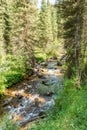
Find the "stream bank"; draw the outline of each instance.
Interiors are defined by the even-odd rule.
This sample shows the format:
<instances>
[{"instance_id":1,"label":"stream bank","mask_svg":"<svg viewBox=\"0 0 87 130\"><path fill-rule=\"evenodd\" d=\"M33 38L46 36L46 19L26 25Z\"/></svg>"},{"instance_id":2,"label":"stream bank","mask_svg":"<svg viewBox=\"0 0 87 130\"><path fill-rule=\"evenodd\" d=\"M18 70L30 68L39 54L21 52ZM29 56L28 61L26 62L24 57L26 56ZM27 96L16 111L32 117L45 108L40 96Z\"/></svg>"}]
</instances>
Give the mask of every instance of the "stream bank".
<instances>
[{"instance_id":1,"label":"stream bank","mask_svg":"<svg viewBox=\"0 0 87 130\"><path fill-rule=\"evenodd\" d=\"M4 99L3 103L1 99L0 103L1 105L0 115L3 111L3 113L1 116L2 118L4 114L8 113L10 121L11 120L15 120L21 127L26 125L28 123L39 117L43 117L45 115L46 111L52 108L55 103L56 94L58 93L59 89L63 88L62 87L63 76L62 69L61 67L57 66L57 61L48 61L48 63L46 63L44 62L39 65L37 64L34 69L34 75L33 75L28 79L30 80L23 81L23 82L16 85L11 88L9 88L4 92L3 101Z\"/></svg>"}]
</instances>

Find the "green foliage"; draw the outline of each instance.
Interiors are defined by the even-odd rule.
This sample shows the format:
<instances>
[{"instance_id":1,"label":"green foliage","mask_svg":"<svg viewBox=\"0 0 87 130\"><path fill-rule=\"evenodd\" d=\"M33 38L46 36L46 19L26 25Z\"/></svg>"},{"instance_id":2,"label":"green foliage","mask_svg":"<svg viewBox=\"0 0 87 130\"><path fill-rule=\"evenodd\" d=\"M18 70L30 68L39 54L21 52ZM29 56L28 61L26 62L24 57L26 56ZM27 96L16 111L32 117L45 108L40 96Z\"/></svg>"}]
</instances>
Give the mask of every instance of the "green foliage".
<instances>
[{"instance_id":1,"label":"green foliage","mask_svg":"<svg viewBox=\"0 0 87 130\"><path fill-rule=\"evenodd\" d=\"M5 84L6 80L4 76L0 76L0 93L1 95L4 89L5 91L6 85Z\"/></svg>"},{"instance_id":2,"label":"green foliage","mask_svg":"<svg viewBox=\"0 0 87 130\"><path fill-rule=\"evenodd\" d=\"M47 117L46 121L40 121L38 125L33 126L31 129L36 130L86 130L87 126L87 99L86 101L87 95L87 86L82 87L82 89L80 90L76 89L76 87L74 85L74 81L72 80L65 80L64 84L64 88L62 89L60 94L57 97L55 105L52 111L52 113L49 113L48 117Z\"/></svg>"},{"instance_id":3,"label":"green foliage","mask_svg":"<svg viewBox=\"0 0 87 130\"><path fill-rule=\"evenodd\" d=\"M64 46L66 50L67 57L66 61L67 69L67 76L68 78L72 78L74 76L80 80L78 81L81 81L82 67L82 65L84 61L85 57L84 58L86 50L85 48L83 52L84 45L86 47L84 44L85 44L85 39L83 40L83 35L84 35L85 38L87 36L87 33L85 33L83 34L84 30L85 20L84 22L83 18L87 19L86 14L84 18L84 12L85 12L84 8L86 8L85 6L85 2L87 1L83 0L75 1L70 0L66 0L64 1L60 1L60 4L59 4L62 14L61 19L61 21L63 17L63 33L62 35L64 39ZM82 40L83 42L82 44Z\"/></svg>"},{"instance_id":4,"label":"green foliage","mask_svg":"<svg viewBox=\"0 0 87 130\"><path fill-rule=\"evenodd\" d=\"M16 83L22 79L25 73L25 68L22 67L24 66L20 65L22 64L18 62L17 59L13 59L13 60L8 58L8 60L4 63L1 65L0 70L0 95L4 90L4 89L11 86Z\"/></svg>"},{"instance_id":5,"label":"green foliage","mask_svg":"<svg viewBox=\"0 0 87 130\"><path fill-rule=\"evenodd\" d=\"M52 85L47 85L49 86L43 85L41 84L39 87L38 86L36 91L41 94L46 94L50 92L57 94L58 94L59 89L58 86L54 85L56 84Z\"/></svg>"},{"instance_id":6,"label":"green foliage","mask_svg":"<svg viewBox=\"0 0 87 130\"><path fill-rule=\"evenodd\" d=\"M43 0L42 0L40 14L39 25L38 30L39 28L38 32L39 30L39 46L44 48L42 49L45 50L48 48L49 51L48 45L51 46L52 46L52 42L56 40L54 39L57 39L57 21L56 12L56 8L52 5L51 4L49 1Z\"/></svg>"},{"instance_id":7,"label":"green foliage","mask_svg":"<svg viewBox=\"0 0 87 130\"><path fill-rule=\"evenodd\" d=\"M37 51L35 55L36 61L40 62L44 62L46 59L46 54L42 52L44 51L40 50L39 49L38 47L37 49L38 53Z\"/></svg>"},{"instance_id":8,"label":"green foliage","mask_svg":"<svg viewBox=\"0 0 87 130\"><path fill-rule=\"evenodd\" d=\"M45 61L44 60L42 57L41 57L36 57L36 61L40 63Z\"/></svg>"},{"instance_id":9,"label":"green foliage","mask_svg":"<svg viewBox=\"0 0 87 130\"><path fill-rule=\"evenodd\" d=\"M19 126L14 122L13 122L7 118L9 117L7 116L4 117L4 118L0 120L0 129L3 130L19 130Z\"/></svg>"}]
</instances>

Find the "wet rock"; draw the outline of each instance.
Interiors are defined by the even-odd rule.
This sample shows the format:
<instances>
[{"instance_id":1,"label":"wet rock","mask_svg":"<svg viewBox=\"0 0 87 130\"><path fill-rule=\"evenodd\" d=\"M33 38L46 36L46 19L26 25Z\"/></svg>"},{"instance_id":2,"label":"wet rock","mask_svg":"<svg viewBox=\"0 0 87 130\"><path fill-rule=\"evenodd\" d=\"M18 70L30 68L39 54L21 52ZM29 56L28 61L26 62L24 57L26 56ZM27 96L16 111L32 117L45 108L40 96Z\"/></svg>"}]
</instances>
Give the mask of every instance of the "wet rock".
<instances>
[{"instance_id":1,"label":"wet rock","mask_svg":"<svg viewBox=\"0 0 87 130\"><path fill-rule=\"evenodd\" d=\"M44 95L49 96L51 96L55 93L51 92L48 92Z\"/></svg>"},{"instance_id":2,"label":"wet rock","mask_svg":"<svg viewBox=\"0 0 87 130\"><path fill-rule=\"evenodd\" d=\"M43 74L37 73L38 78L44 78Z\"/></svg>"},{"instance_id":3,"label":"wet rock","mask_svg":"<svg viewBox=\"0 0 87 130\"><path fill-rule=\"evenodd\" d=\"M37 114L30 113L24 120L19 122L19 125L24 126L28 123L33 121L39 118L37 116L39 115Z\"/></svg>"},{"instance_id":4,"label":"wet rock","mask_svg":"<svg viewBox=\"0 0 87 130\"><path fill-rule=\"evenodd\" d=\"M31 85L27 85L27 87L28 89L32 89L32 86Z\"/></svg>"},{"instance_id":5,"label":"wet rock","mask_svg":"<svg viewBox=\"0 0 87 130\"><path fill-rule=\"evenodd\" d=\"M8 106L6 105L10 105L9 104L12 100L13 98L12 97L8 99L3 103L3 107Z\"/></svg>"},{"instance_id":6,"label":"wet rock","mask_svg":"<svg viewBox=\"0 0 87 130\"><path fill-rule=\"evenodd\" d=\"M57 61L57 66L62 66L63 65L61 61Z\"/></svg>"},{"instance_id":7,"label":"wet rock","mask_svg":"<svg viewBox=\"0 0 87 130\"><path fill-rule=\"evenodd\" d=\"M55 54L52 59L55 60L57 60L57 56Z\"/></svg>"},{"instance_id":8,"label":"wet rock","mask_svg":"<svg viewBox=\"0 0 87 130\"><path fill-rule=\"evenodd\" d=\"M60 73L64 73L65 71L66 70L62 69L61 68Z\"/></svg>"},{"instance_id":9,"label":"wet rock","mask_svg":"<svg viewBox=\"0 0 87 130\"><path fill-rule=\"evenodd\" d=\"M40 64L41 66L46 67L48 64L45 62L44 62Z\"/></svg>"},{"instance_id":10,"label":"wet rock","mask_svg":"<svg viewBox=\"0 0 87 130\"><path fill-rule=\"evenodd\" d=\"M26 70L26 74L29 76L33 75L34 74L34 70L31 68L30 70L30 68Z\"/></svg>"},{"instance_id":11,"label":"wet rock","mask_svg":"<svg viewBox=\"0 0 87 130\"><path fill-rule=\"evenodd\" d=\"M35 98L34 99L35 107L39 107L39 102L40 104L39 99L38 97L37 97Z\"/></svg>"},{"instance_id":12,"label":"wet rock","mask_svg":"<svg viewBox=\"0 0 87 130\"><path fill-rule=\"evenodd\" d=\"M23 118L21 121L17 120L17 122L18 124L23 126L32 121L36 120L40 118L44 118L46 115L46 110L47 110L51 109L54 104L55 97L52 97L55 95L55 91L58 89L55 89L55 86L57 86L62 83L58 81L60 80L57 74L60 74L60 67L57 66L57 62L53 61L47 62L48 66L48 67L43 66L43 63L41 67L41 65L36 66L34 76L32 76L32 79L28 80L28 82L24 81L26 82L21 85L23 85L22 88L20 87L12 92L14 97L10 105L8 102L5 102L5 109L9 111L10 116L12 117L13 113L14 114L18 116L22 116ZM50 68L52 69L47 69ZM28 93L29 91L29 95Z\"/></svg>"},{"instance_id":13,"label":"wet rock","mask_svg":"<svg viewBox=\"0 0 87 130\"><path fill-rule=\"evenodd\" d=\"M54 69L54 65L55 67L57 64L57 62L52 62L48 64L48 69Z\"/></svg>"},{"instance_id":14,"label":"wet rock","mask_svg":"<svg viewBox=\"0 0 87 130\"><path fill-rule=\"evenodd\" d=\"M17 95L18 100L22 99L24 97L20 94Z\"/></svg>"},{"instance_id":15,"label":"wet rock","mask_svg":"<svg viewBox=\"0 0 87 130\"><path fill-rule=\"evenodd\" d=\"M46 114L46 112L42 110L39 112L39 114L40 118L44 118Z\"/></svg>"},{"instance_id":16,"label":"wet rock","mask_svg":"<svg viewBox=\"0 0 87 130\"><path fill-rule=\"evenodd\" d=\"M10 105L6 107L4 107L4 110L10 111L11 110L11 106Z\"/></svg>"},{"instance_id":17,"label":"wet rock","mask_svg":"<svg viewBox=\"0 0 87 130\"><path fill-rule=\"evenodd\" d=\"M40 107L36 107L33 109L33 113L38 113L38 115L41 111L41 108Z\"/></svg>"},{"instance_id":18,"label":"wet rock","mask_svg":"<svg viewBox=\"0 0 87 130\"><path fill-rule=\"evenodd\" d=\"M32 85L29 85L27 84L24 89L26 92L30 92L31 88L32 90Z\"/></svg>"},{"instance_id":19,"label":"wet rock","mask_svg":"<svg viewBox=\"0 0 87 130\"><path fill-rule=\"evenodd\" d=\"M52 105L53 107L55 103L53 99L50 100L52 101L49 101L44 104L43 104L42 108L45 110L47 110L51 108L52 108Z\"/></svg>"},{"instance_id":20,"label":"wet rock","mask_svg":"<svg viewBox=\"0 0 87 130\"><path fill-rule=\"evenodd\" d=\"M44 80L42 80L42 84L47 85L48 80L46 79Z\"/></svg>"},{"instance_id":21,"label":"wet rock","mask_svg":"<svg viewBox=\"0 0 87 130\"><path fill-rule=\"evenodd\" d=\"M33 79L31 83L33 87L38 83L38 82L35 78L34 81Z\"/></svg>"}]
</instances>

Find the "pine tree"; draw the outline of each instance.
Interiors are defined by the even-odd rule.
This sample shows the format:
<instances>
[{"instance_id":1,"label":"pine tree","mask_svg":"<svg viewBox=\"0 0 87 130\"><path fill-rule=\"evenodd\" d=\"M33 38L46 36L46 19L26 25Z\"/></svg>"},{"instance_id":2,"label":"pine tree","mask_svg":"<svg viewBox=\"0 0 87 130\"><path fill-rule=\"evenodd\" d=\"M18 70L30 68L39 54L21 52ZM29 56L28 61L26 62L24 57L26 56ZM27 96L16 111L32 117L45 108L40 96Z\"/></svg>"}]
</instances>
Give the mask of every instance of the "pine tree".
<instances>
[{"instance_id":1,"label":"pine tree","mask_svg":"<svg viewBox=\"0 0 87 130\"><path fill-rule=\"evenodd\" d=\"M65 47L67 55L67 61L66 59L67 67L67 75L70 79L73 76L77 77L76 78L77 83L78 87L80 85L81 77L81 68L82 54L81 52L82 48L81 37L82 33L83 17L83 12L84 4L83 6L84 1L80 0L79 1L75 1L71 0L72 1L67 0L65 1L63 1L61 5L61 8L63 12L64 25L63 29L64 27L64 31Z\"/></svg>"},{"instance_id":2,"label":"pine tree","mask_svg":"<svg viewBox=\"0 0 87 130\"><path fill-rule=\"evenodd\" d=\"M49 0L46 2L46 0L42 0L41 8L40 17L39 32L39 43L43 48L43 50L46 46L47 45L51 43L53 39L52 30L51 15L51 6Z\"/></svg>"},{"instance_id":3,"label":"pine tree","mask_svg":"<svg viewBox=\"0 0 87 130\"><path fill-rule=\"evenodd\" d=\"M81 68L81 75L82 81L83 81L87 83L86 79L87 77L87 70L86 72L87 68L87 21L86 23L87 19L87 0L86 0L84 1L83 2L83 7L84 5L83 14L83 23L82 30L82 34L81 39L82 37L81 42L82 43L81 46L82 50L81 48L82 57Z\"/></svg>"},{"instance_id":4,"label":"pine tree","mask_svg":"<svg viewBox=\"0 0 87 130\"><path fill-rule=\"evenodd\" d=\"M7 54L11 53L11 48L10 35L11 30L10 21L10 12L9 3L8 5L7 1L4 0L1 2L2 6L2 26L3 38L3 42L4 46L3 44L6 55Z\"/></svg>"},{"instance_id":5,"label":"pine tree","mask_svg":"<svg viewBox=\"0 0 87 130\"><path fill-rule=\"evenodd\" d=\"M57 12L56 5L51 5L51 16L52 28L53 40L53 41L57 40L57 34L58 30L57 25Z\"/></svg>"},{"instance_id":6,"label":"pine tree","mask_svg":"<svg viewBox=\"0 0 87 130\"><path fill-rule=\"evenodd\" d=\"M2 21L3 17L2 6L2 0L0 3L0 65L2 63L5 58L4 54L3 43L3 19Z\"/></svg>"},{"instance_id":7,"label":"pine tree","mask_svg":"<svg viewBox=\"0 0 87 130\"><path fill-rule=\"evenodd\" d=\"M37 31L38 15L38 11L36 5L36 3L32 3L35 1L30 2L32 1L22 0L23 1L17 0L19 1L13 2L13 17L12 15L13 23L14 23L13 26L12 36L14 52L15 53L19 55L21 55L22 59L24 57L23 61L27 64L32 66L34 63L34 48L37 42ZM19 47L19 51L18 49Z\"/></svg>"}]
</instances>

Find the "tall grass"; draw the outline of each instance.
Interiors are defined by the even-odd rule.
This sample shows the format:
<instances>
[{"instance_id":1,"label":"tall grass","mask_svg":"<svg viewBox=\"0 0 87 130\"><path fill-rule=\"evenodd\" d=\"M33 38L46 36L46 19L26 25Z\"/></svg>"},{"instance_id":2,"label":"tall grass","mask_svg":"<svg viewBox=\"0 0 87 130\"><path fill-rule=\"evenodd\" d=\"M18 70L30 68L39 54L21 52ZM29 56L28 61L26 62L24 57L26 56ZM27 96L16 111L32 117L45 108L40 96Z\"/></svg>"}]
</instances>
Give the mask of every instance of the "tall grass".
<instances>
[{"instance_id":1,"label":"tall grass","mask_svg":"<svg viewBox=\"0 0 87 130\"><path fill-rule=\"evenodd\" d=\"M73 80L66 80L64 84L64 88L61 92L61 94L57 97L55 105L51 113L50 112L46 120L47 121L40 121L39 124L34 126L30 129L30 127L28 130L34 129L32 130L86 130L87 128L87 86L82 87L82 89L78 90L75 86Z\"/></svg>"},{"instance_id":2,"label":"tall grass","mask_svg":"<svg viewBox=\"0 0 87 130\"><path fill-rule=\"evenodd\" d=\"M23 63L19 60L18 62L17 59L10 59L4 62L4 63L0 65L0 94L2 94L2 92L3 92L5 88L9 87L16 83L22 79L25 73L25 68L23 67Z\"/></svg>"}]
</instances>

